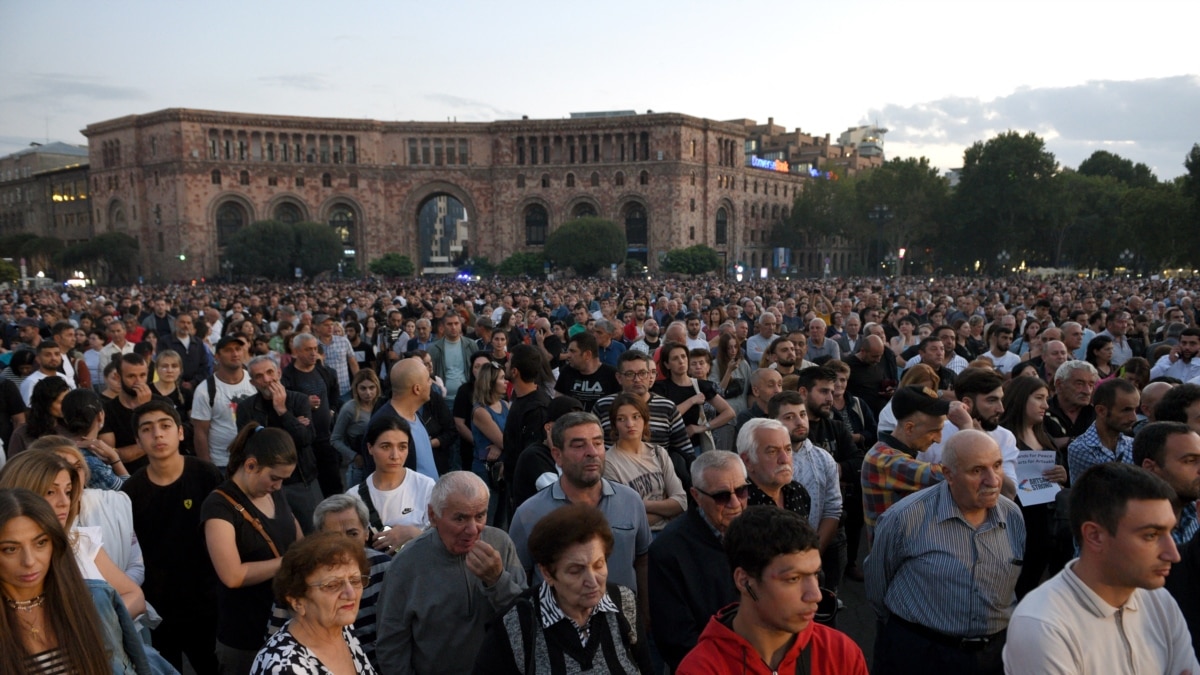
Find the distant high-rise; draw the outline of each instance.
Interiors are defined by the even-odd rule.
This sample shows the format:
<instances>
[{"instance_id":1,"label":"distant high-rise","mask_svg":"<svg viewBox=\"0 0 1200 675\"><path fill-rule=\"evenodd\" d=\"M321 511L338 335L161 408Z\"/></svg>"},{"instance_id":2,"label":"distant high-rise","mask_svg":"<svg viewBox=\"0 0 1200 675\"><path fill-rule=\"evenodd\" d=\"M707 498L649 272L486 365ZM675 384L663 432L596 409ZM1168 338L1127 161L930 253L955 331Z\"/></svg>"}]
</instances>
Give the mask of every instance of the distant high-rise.
<instances>
[{"instance_id":1,"label":"distant high-rise","mask_svg":"<svg viewBox=\"0 0 1200 675\"><path fill-rule=\"evenodd\" d=\"M865 157L884 157L884 141L883 136L888 132L887 128L871 125L864 125L849 128L839 136L839 144L856 148L859 154Z\"/></svg>"}]
</instances>

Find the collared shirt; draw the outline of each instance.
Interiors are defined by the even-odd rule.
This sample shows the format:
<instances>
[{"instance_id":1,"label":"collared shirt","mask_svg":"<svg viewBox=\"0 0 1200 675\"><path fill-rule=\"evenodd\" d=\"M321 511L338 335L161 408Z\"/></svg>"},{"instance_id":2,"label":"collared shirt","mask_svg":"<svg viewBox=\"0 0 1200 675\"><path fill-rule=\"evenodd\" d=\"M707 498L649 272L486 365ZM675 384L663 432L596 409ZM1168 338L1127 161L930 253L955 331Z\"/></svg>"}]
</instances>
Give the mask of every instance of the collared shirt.
<instances>
[{"instance_id":1,"label":"collared shirt","mask_svg":"<svg viewBox=\"0 0 1200 675\"><path fill-rule=\"evenodd\" d=\"M587 646L590 636L590 619L597 613L620 613L618 609L607 593L603 594L599 604L595 607L582 624L577 623L563 612L559 606L551 586L543 581L539 589L538 596L542 628L547 629L562 621L567 621L574 627L578 634L581 645Z\"/></svg>"},{"instance_id":2,"label":"collared shirt","mask_svg":"<svg viewBox=\"0 0 1200 675\"><path fill-rule=\"evenodd\" d=\"M1057 396L1050 398L1048 408L1044 421L1047 433L1053 438L1061 438L1066 437L1072 440L1082 435L1094 422L1096 418L1094 407L1089 405L1081 409L1073 421L1062 407Z\"/></svg>"},{"instance_id":3,"label":"collared shirt","mask_svg":"<svg viewBox=\"0 0 1200 675\"><path fill-rule=\"evenodd\" d=\"M353 347L346 337L338 335L334 335L329 343L321 343L324 351L325 365L336 373L340 392L343 396L350 388L350 378L348 356L353 353Z\"/></svg>"},{"instance_id":4,"label":"collared shirt","mask_svg":"<svg viewBox=\"0 0 1200 675\"><path fill-rule=\"evenodd\" d=\"M1192 540L1198 530L1200 530L1200 521L1197 517L1197 509L1196 502L1192 501L1185 504L1181 510L1178 523L1172 531L1172 537L1177 545L1182 545Z\"/></svg>"},{"instance_id":5,"label":"collared shirt","mask_svg":"<svg viewBox=\"0 0 1200 675\"><path fill-rule=\"evenodd\" d=\"M1003 656L1008 675L1041 675L1045 673L1103 673L1107 675L1139 675L1143 673L1167 673L1200 672L1200 664L1197 660L1184 618L1177 604L1166 589L1136 589L1122 607L1112 607L1082 581L1074 571L1079 560L1071 562L1057 575L1029 593L1012 614Z\"/></svg>"},{"instance_id":6,"label":"collared shirt","mask_svg":"<svg viewBox=\"0 0 1200 675\"><path fill-rule=\"evenodd\" d=\"M1111 450L1103 445L1098 435L1096 426L1094 422L1084 433L1069 444L1068 449L1068 467L1071 481L1073 485L1087 469L1097 464L1116 461L1129 464L1133 463L1132 453L1133 439L1120 433L1115 448Z\"/></svg>"},{"instance_id":7,"label":"collared shirt","mask_svg":"<svg viewBox=\"0 0 1200 675\"><path fill-rule=\"evenodd\" d=\"M1183 382L1191 382L1200 376L1200 358L1194 358L1189 362L1179 358L1172 364L1169 353L1158 359L1151 370L1151 379L1165 376L1177 378Z\"/></svg>"},{"instance_id":8,"label":"collared shirt","mask_svg":"<svg viewBox=\"0 0 1200 675\"><path fill-rule=\"evenodd\" d=\"M808 520L811 510L812 500L806 488L793 480L781 487L781 493L784 509L798 514ZM777 506L775 499L768 495L755 484L751 482L746 505L753 506L761 505L772 506Z\"/></svg>"},{"instance_id":9,"label":"collared shirt","mask_svg":"<svg viewBox=\"0 0 1200 675\"><path fill-rule=\"evenodd\" d=\"M967 522L945 483L906 497L880 517L876 525L874 543L865 567L867 597L880 617L893 615L950 636L967 637L988 636L1005 629L1016 605L1015 588L1024 555L1026 530L1019 506L1002 496L995 507L988 509L982 523L976 527Z\"/></svg>"},{"instance_id":10,"label":"collared shirt","mask_svg":"<svg viewBox=\"0 0 1200 675\"><path fill-rule=\"evenodd\" d=\"M823 519L840 519L843 511L843 499L840 485L837 463L829 452L812 444L807 438L793 453L794 480L805 487L811 498L811 504L808 520L815 530Z\"/></svg>"},{"instance_id":11,"label":"collared shirt","mask_svg":"<svg viewBox=\"0 0 1200 675\"><path fill-rule=\"evenodd\" d=\"M1133 350L1126 336L1116 336L1106 330L1097 334L1097 337L1102 336L1112 337L1113 353L1111 364L1114 366L1120 366L1133 357Z\"/></svg>"},{"instance_id":12,"label":"collared shirt","mask_svg":"<svg viewBox=\"0 0 1200 675\"><path fill-rule=\"evenodd\" d=\"M913 452L889 434L884 433L877 444L868 452L864 460L861 476L865 522L868 527L873 527L880 516L889 508L910 494L943 481L945 476L940 465L917 460Z\"/></svg>"}]
</instances>

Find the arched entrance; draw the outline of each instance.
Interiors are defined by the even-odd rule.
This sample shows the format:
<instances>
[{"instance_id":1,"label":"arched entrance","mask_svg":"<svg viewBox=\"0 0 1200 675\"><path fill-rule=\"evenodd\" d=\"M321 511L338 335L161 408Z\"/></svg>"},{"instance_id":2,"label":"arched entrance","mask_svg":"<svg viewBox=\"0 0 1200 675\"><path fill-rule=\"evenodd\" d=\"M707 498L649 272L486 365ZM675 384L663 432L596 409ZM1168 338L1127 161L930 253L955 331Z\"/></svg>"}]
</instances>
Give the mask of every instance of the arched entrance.
<instances>
[{"instance_id":1,"label":"arched entrance","mask_svg":"<svg viewBox=\"0 0 1200 675\"><path fill-rule=\"evenodd\" d=\"M468 261L471 255L468 214L465 205L457 198L447 193L437 193L425 199L418 208L417 213L419 240L419 267L422 274L451 274Z\"/></svg>"},{"instance_id":2,"label":"arched entrance","mask_svg":"<svg viewBox=\"0 0 1200 675\"><path fill-rule=\"evenodd\" d=\"M218 206L215 217L217 229L217 245L219 250L223 251L237 231L246 226L248 219L244 207L237 202L229 201Z\"/></svg>"},{"instance_id":3,"label":"arched entrance","mask_svg":"<svg viewBox=\"0 0 1200 675\"><path fill-rule=\"evenodd\" d=\"M335 205L329 210L328 221L329 226L338 234L341 242L343 259L345 264L354 264L357 252L356 238L357 234L357 216L355 210L347 204L340 203Z\"/></svg>"},{"instance_id":4,"label":"arched entrance","mask_svg":"<svg viewBox=\"0 0 1200 675\"><path fill-rule=\"evenodd\" d=\"M646 209L641 203L631 202L622 207L622 218L625 229L627 241L627 258L632 258L638 260L644 265L648 265L649 256L648 245L648 219Z\"/></svg>"}]
</instances>

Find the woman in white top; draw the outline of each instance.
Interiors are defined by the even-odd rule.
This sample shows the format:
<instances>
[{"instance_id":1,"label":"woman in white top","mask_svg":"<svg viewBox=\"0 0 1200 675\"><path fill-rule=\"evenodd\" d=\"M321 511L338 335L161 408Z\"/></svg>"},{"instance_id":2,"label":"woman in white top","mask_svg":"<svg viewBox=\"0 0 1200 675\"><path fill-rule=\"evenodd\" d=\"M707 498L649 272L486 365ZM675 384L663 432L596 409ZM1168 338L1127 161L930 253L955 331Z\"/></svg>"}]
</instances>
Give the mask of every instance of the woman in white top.
<instances>
[{"instance_id":1,"label":"woman in white top","mask_svg":"<svg viewBox=\"0 0 1200 675\"><path fill-rule=\"evenodd\" d=\"M649 433L649 412L645 403L633 394L617 394L609 410L610 428L614 430L616 440L607 451L603 476L608 480L626 485L642 496L651 530L658 532L673 518L683 513L687 505L686 494L666 449L661 446L648 443Z\"/></svg>"},{"instance_id":2,"label":"woman in white top","mask_svg":"<svg viewBox=\"0 0 1200 675\"><path fill-rule=\"evenodd\" d=\"M106 581L119 593L131 617L136 618L145 612L146 604L142 590L119 568L102 548L102 532L100 527L78 527L74 525L79 513L83 487L79 474L72 465L52 450L40 449L26 451L14 457L0 474L0 488L24 488L44 497L54 510L59 521L68 532L77 562L84 578Z\"/></svg>"},{"instance_id":3,"label":"woman in white top","mask_svg":"<svg viewBox=\"0 0 1200 675\"><path fill-rule=\"evenodd\" d=\"M351 488L346 493L357 496L366 503L372 526L377 532L371 544L377 550L394 553L428 527L428 505L435 481L415 471L415 454L410 451L411 431L408 422L398 416L385 415L372 420L368 427L365 439L368 450L375 464L375 469L363 482Z\"/></svg>"}]
</instances>

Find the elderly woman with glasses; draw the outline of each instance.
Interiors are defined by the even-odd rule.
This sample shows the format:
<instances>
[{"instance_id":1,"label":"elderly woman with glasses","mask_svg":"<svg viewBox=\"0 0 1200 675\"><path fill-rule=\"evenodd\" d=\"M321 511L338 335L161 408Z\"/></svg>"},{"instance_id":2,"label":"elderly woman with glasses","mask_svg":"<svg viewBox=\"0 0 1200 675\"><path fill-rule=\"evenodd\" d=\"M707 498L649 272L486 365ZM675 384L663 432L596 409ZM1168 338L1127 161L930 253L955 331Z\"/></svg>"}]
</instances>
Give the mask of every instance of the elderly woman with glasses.
<instances>
[{"instance_id":1,"label":"elderly woman with glasses","mask_svg":"<svg viewBox=\"0 0 1200 675\"><path fill-rule=\"evenodd\" d=\"M376 673L350 629L357 616L364 586L369 583L369 567L361 542L336 532L322 532L306 538L292 546L284 556L273 584L276 601L290 608L293 618L271 637L259 652L251 668L252 675L295 672L345 674Z\"/></svg>"}]
</instances>

